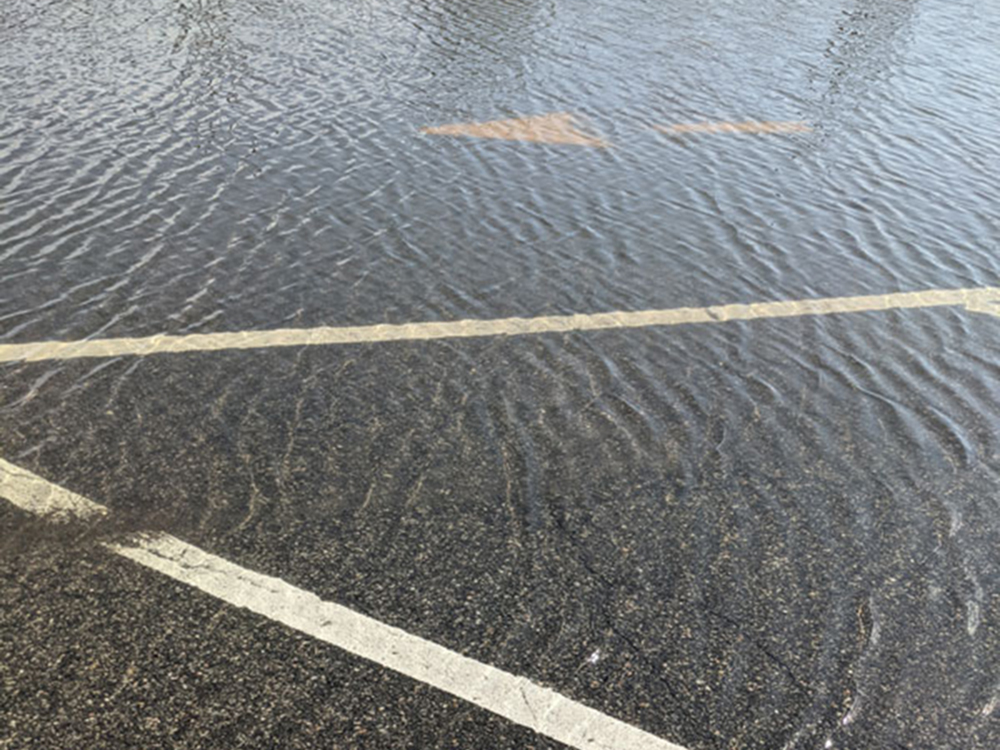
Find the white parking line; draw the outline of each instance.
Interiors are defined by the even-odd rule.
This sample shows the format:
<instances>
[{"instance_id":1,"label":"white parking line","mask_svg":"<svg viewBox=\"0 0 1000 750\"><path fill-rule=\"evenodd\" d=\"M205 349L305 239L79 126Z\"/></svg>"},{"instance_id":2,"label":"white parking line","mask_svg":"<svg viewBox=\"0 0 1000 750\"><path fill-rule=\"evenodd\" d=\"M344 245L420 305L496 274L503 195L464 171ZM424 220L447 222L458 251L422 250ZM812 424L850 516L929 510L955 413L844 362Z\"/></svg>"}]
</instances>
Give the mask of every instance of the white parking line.
<instances>
[{"instance_id":1,"label":"white parking line","mask_svg":"<svg viewBox=\"0 0 1000 750\"><path fill-rule=\"evenodd\" d=\"M0 497L5 498L23 510L52 521L64 522L76 519L86 519L107 514L107 509L101 505L50 482L34 474L0 458Z\"/></svg>"},{"instance_id":2,"label":"white parking line","mask_svg":"<svg viewBox=\"0 0 1000 750\"><path fill-rule=\"evenodd\" d=\"M465 656L333 603L321 601L316 595L272 577L252 572L167 535L138 536L128 545L108 545L114 552L238 607L242 607L465 700L537 732L580 750L603 748L610 750L680 750L679 746L656 737L574 701L550 689Z\"/></svg>"},{"instance_id":3,"label":"white parking line","mask_svg":"<svg viewBox=\"0 0 1000 750\"><path fill-rule=\"evenodd\" d=\"M96 339L71 342L50 341L0 345L0 362L58 360L265 348L297 346L312 346L513 335L729 322L734 321L952 306L963 307L970 311L1000 315L1000 287L934 290L866 296L792 300L702 307L486 320L471 320L343 327L326 327L183 335L179 336L163 335L141 338Z\"/></svg>"},{"instance_id":4,"label":"white parking line","mask_svg":"<svg viewBox=\"0 0 1000 750\"><path fill-rule=\"evenodd\" d=\"M685 749L595 710L523 678L475 660L334 603L321 601L316 595L269 576L250 571L164 533L136 535L125 542L104 545L108 550L240 608L244 608L380 665L451 694L498 715L579 750L681 750ZM0 459L0 494L19 507L37 515L86 518L98 513L108 513L106 508Z\"/></svg>"}]
</instances>

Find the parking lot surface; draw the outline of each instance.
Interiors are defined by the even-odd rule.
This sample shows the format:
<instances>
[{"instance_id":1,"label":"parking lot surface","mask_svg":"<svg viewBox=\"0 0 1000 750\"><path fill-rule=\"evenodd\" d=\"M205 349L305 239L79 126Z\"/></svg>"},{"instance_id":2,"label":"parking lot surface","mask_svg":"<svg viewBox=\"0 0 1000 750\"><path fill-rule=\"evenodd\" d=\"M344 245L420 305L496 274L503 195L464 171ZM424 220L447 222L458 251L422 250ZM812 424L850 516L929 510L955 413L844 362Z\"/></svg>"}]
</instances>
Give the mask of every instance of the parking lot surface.
<instances>
[{"instance_id":1,"label":"parking lot surface","mask_svg":"<svg viewBox=\"0 0 1000 750\"><path fill-rule=\"evenodd\" d=\"M992 748L1000 746L1000 507L1000 233L997 186L1000 7L939 0L665 3L640 0L373 0L362 2L12 0L0 14L0 747L599 748L663 750L845 748Z\"/></svg>"}]
</instances>

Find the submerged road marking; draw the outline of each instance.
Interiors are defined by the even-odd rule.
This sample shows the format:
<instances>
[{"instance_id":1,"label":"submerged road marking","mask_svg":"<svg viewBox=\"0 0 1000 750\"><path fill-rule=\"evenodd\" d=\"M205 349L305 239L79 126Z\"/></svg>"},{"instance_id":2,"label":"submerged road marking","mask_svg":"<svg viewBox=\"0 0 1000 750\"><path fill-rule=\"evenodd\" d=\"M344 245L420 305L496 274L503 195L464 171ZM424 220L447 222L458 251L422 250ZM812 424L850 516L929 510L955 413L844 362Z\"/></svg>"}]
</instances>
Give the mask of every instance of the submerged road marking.
<instances>
[{"instance_id":1,"label":"submerged road marking","mask_svg":"<svg viewBox=\"0 0 1000 750\"><path fill-rule=\"evenodd\" d=\"M585 146L603 148L610 145L605 139L582 132L577 126L575 115L567 112L558 112L526 117L482 122L457 123L420 128L420 132L429 135L482 138L524 142ZM652 125L653 129L669 135L742 133L751 134L776 134L810 132L814 129L803 121L764 121L751 120L738 122L712 122L684 123L669 125Z\"/></svg>"},{"instance_id":2,"label":"submerged road marking","mask_svg":"<svg viewBox=\"0 0 1000 750\"><path fill-rule=\"evenodd\" d=\"M340 327L326 327L183 335L179 336L163 335L141 338L96 339L71 342L46 341L33 343L0 345L0 362L35 361L217 351L298 346L315 346L498 336L715 323L763 319L953 306L963 307L970 311L1000 316L1000 286L963 289L935 290L877 295L733 304L704 307L515 318Z\"/></svg>"},{"instance_id":3,"label":"submerged road marking","mask_svg":"<svg viewBox=\"0 0 1000 750\"><path fill-rule=\"evenodd\" d=\"M104 515L108 512L105 507L77 494L49 482L0 458L0 497L4 497L23 510L46 519L61 522L77 519L85 519Z\"/></svg>"},{"instance_id":4,"label":"submerged road marking","mask_svg":"<svg viewBox=\"0 0 1000 750\"><path fill-rule=\"evenodd\" d=\"M421 133L433 135L458 136L540 143L585 146L603 148L609 145L603 140L578 130L574 114L562 112L534 116L477 123L460 123L422 128Z\"/></svg>"},{"instance_id":5,"label":"submerged road marking","mask_svg":"<svg viewBox=\"0 0 1000 750\"><path fill-rule=\"evenodd\" d=\"M814 129L802 121L746 121L744 122L708 122L668 125L670 126L654 125L654 129L667 134L676 135L695 133L709 133L713 134L728 133L774 134L779 133L810 132Z\"/></svg>"},{"instance_id":6,"label":"submerged road marking","mask_svg":"<svg viewBox=\"0 0 1000 750\"><path fill-rule=\"evenodd\" d=\"M579 750L686 750L679 746L588 707L534 682L475 660L337 604L323 601L316 595L276 578L253 572L164 533L138 534L123 542L102 545L117 554L232 605L249 610L394 671L434 687ZM47 517L71 517L86 518L108 512L106 508L0 459L0 495L30 513Z\"/></svg>"}]
</instances>

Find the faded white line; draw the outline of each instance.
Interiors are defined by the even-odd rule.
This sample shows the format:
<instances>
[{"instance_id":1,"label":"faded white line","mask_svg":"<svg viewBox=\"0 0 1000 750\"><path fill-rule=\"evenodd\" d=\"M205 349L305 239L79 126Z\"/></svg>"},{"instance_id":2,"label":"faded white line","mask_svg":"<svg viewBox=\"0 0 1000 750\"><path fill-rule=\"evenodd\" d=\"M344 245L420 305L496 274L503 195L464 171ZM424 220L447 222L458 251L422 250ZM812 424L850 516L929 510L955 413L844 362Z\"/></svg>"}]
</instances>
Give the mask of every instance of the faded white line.
<instances>
[{"instance_id":1,"label":"faded white line","mask_svg":"<svg viewBox=\"0 0 1000 750\"><path fill-rule=\"evenodd\" d=\"M879 295L731 304L698 308L687 307L655 310L515 318L342 327L326 327L202 334L178 336L162 335L140 338L95 339L70 342L53 341L0 345L0 362L80 359L298 346L313 346L533 334L728 322L732 321L953 306L994 315L1000 314L1000 287L960 289L941 289Z\"/></svg>"},{"instance_id":2,"label":"faded white line","mask_svg":"<svg viewBox=\"0 0 1000 750\"><path fill-rule=\"evenodd\" d=\"M532 681L478 661L334 603L323 601L316 595L275 578L246 569L167 534L139 534L122 543L104 544L106 548L128 559L235 606L244 608L387 668L451 694L498 715L579 750L685 750L684 748L599 712ZM106 508L0 459L0 495L27 511L41 516L86 518L98 513L108 513Z\"/></svg>"},{"instance_id":3,"label":"faded white line","mask_svg":"<svg viewBox=\"0 0 1000 750\"><path fill-rule=\"evenodd\" d=\"M107 514L107 509L103 506L52 483L32 473L0 458L0 497L5 498L21 509L33 514L55 521L64 522L75 519L84 519Z\"/></svg>"}]
</instances>

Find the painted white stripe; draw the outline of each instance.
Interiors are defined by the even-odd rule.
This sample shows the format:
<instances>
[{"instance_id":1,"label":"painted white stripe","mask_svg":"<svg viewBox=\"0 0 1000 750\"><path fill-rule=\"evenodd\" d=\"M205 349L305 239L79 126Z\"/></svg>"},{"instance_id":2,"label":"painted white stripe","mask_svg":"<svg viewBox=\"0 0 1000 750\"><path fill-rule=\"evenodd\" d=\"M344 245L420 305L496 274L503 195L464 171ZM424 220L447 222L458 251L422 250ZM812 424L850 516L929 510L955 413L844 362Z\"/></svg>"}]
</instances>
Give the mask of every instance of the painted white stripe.
<instances>
[{"instance_id":1,"label":"painted white stripe","mask_svg":"<svg viewBox=\"0 0 1000 750\"><path fill-rule=\"evenodd\" d=\"M57 360L247 349L298 346L309 346L515 335L728 322L733 321L952 306L964 307L970 311L1000 314L1000 287L921 291L879 295L764 302L703 307L553 316L343 327L326 327L169 336L163 335L141 338L96 339L71 342L42 342L0 345L0 362Z\"/></svg>"},{"instance_id":2,"label":"painted white stripe","mask_svg":"<svg viewBox=\"0 0 1000 750\"><path fill-rule=\"evenodd\" d=\"M5 498L21 509L36 515L58 522L64 522L75 519L84 519L107 514L107 508L88 499L49 482L30 472L0 458L0 497Z\"/></svg>"},{"instance_id":3,"label":"painted white stripe","mask_svg":"<svg viewBox=\"0 0 1000 750\"><path fill-rule=\"evenodd\" d=\"M678 746L601 713L531 681L480 662L336 604L322 601L317 596L278 579L252 572L173 537L163 534L135 537L129 545L106 545L118 554L236 606L247 609L419 681L449 693L560 742L581 750L683 750Z\"/></svg>"},{"instance_id":4,"label":"painted white stripe","mask_svg":"<svg viewBox=\"0 0 1000 750\"><path fill-rule=\"evenodd\" d=\"M685 750L684 748L613 718L523 678L475 660L334 603L321 601L316 595L275 578L251 571L166 534L138 534L124 543L106 543L105 548L146 567L238 607L244 608L380 665L451 694L579 750ZM0 459L0 494L27 512L51 518L86 518L98 513L108 513L106 508Z\"/></svg>"}]
</instances>

